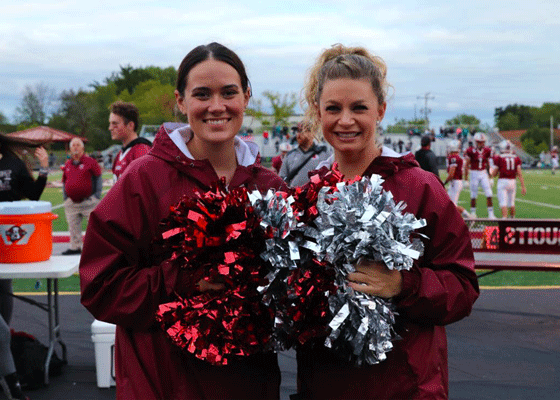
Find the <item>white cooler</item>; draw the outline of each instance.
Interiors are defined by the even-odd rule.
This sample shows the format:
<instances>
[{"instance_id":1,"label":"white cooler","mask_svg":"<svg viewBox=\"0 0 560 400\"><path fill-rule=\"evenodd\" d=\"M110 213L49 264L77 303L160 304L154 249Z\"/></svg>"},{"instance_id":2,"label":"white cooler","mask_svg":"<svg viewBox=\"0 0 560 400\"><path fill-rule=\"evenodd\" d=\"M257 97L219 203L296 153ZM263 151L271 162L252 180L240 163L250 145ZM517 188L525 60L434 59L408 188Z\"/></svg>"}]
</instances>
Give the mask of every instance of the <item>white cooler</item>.
<instances>
[{"instance_id":1,"label":"white cooler","mask_svg":"<svg viewBox=\"0 0 560 400\"><path fill-rule=\"evenodd\" d=\"M91 326L92 340L94 344L96 365L97 386L101 388L106 388L116 385L115 380L115 337L116 325L104 322L95 319Z\"/></svg>"}]
</instances>

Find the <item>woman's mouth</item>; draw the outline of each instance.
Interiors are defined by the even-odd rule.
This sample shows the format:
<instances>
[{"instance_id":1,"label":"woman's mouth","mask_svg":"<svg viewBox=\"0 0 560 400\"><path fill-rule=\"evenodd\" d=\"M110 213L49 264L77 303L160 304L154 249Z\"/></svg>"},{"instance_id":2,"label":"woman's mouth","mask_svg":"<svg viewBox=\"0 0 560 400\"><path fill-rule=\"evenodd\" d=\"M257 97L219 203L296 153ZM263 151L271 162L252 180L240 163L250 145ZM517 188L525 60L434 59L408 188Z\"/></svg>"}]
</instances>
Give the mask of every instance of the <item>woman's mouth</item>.
<instances>
[{"instance_id":1,"label":"woman's mouth","mask_svg":"<svg viewBox=\"0 0 560 400\"><path fill-rule=\"evenodd\" d=\"M361 133L357 132L335 132L335 135L342 139L350 139L355 137L359 135Z\"/></svg>"},{"instance_id":2,"label":"woman's mouth","mask_svg":"<svg viewBox=\"0 0 560 400\"><path fill-rule=\"evenodd\" d=\"M224 119L209 119L205 120L205 122L211 125L221 125L226 123L230 120L226 118L222 118Z\"/></svg>"}]
</instances>

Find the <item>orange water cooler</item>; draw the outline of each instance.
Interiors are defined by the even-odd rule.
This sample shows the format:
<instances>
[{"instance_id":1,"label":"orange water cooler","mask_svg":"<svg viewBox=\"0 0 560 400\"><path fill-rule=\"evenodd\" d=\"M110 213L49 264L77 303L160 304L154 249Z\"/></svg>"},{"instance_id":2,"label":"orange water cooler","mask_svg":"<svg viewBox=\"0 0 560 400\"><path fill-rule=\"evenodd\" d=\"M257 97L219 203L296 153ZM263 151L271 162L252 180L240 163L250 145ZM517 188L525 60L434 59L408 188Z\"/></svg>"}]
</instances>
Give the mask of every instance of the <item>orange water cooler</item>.
<instances>
[{"instance_id":1,"label":"orange water cooler","mask_svg":"<svg viewBox=\"0 0 560 400\"><path fill-rule=\"evenodd\" d=\"M50 202L44 201L17 201L15 202L0 202L0 263L23 263L43 261L50 259L52 251L52 221L59 216L51 212L52 207Z\"/></svg>"}]
</instances>

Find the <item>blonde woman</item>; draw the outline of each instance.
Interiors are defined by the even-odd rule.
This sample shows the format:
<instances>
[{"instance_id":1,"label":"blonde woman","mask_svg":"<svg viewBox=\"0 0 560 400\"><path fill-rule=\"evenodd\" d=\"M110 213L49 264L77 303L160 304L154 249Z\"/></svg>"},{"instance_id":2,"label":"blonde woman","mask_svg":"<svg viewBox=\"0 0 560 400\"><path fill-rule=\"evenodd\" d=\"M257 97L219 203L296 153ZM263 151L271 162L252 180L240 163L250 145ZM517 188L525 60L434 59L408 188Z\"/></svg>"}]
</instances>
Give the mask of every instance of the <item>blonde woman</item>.
<instances>
[{"instance_id":1,"label":"blonde woman","mask_svg":"<svg viewBox=\"0 0 560 400\"><path fill-rule=\"evenodd\" d=\"M334 156L318 172L323 175L331 168L337 168L347 179L379 173L384 179L383 187L392 193L396 202L404 201L407 206L405 211L427 220L427 226L420 231L426 235L424 253L410 271L389 270L384 264L372 262L356 265L356 272L348 275L349 285L357 291L392 300L397 308L396 332L402 339L394 342L394 348L387 354L387 359L375 365L358 367L348 364L329 351L320 341L298 348L298 377L300 394L307 399L440 399L448 397L447 347L445 325L468 316L479 293L472 250L467 227L446 192L441 182L435 175L420 168L411 153L402 155L378 144L376 134L378 125L384 117L387 104L386 66L382 59L359 47L354 48L336 45L322 53L310 71L305 92L308 105L307 118L321 128L324 137L334 150Z\"/></svg>"}]
</instances>

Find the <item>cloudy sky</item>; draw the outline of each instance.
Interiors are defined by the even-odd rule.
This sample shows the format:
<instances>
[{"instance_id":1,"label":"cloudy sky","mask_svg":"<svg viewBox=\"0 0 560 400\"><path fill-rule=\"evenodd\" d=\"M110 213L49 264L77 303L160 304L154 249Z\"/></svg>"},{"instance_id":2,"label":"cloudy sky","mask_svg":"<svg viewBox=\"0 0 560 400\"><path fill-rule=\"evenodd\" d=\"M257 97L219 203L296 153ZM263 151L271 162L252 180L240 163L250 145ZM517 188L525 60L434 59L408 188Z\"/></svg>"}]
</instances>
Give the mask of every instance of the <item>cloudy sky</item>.
<instances>
[{"instance_id":1,"label":"cloudy sky","mask_svg":"<svg viewBox=\"0 0 560 400\"><path fill-rule=\"evenodd\" d=\"M63 90L86 88L94 81L102 81L122 65L176 67L193 46L217 40L237 52L246 65L256 97L265 90L299 93L307 70L321 50L337 43L364 46L384 59L388 65L388 78L395 90L389 100L385 124L394 122L396 118L420 117L427 97L430 125L437 128L448 119L460 113L472 114L492 126L494 109L512 104L539 106L544 102L560 102L560 0L509 1L495 0L399 1L347 0L252 0L248 1L226 0L172 0L54 1L0 0L0 112L11 119L27 85L45 84L59 93Z\"/></svg>"}]
</instances>

